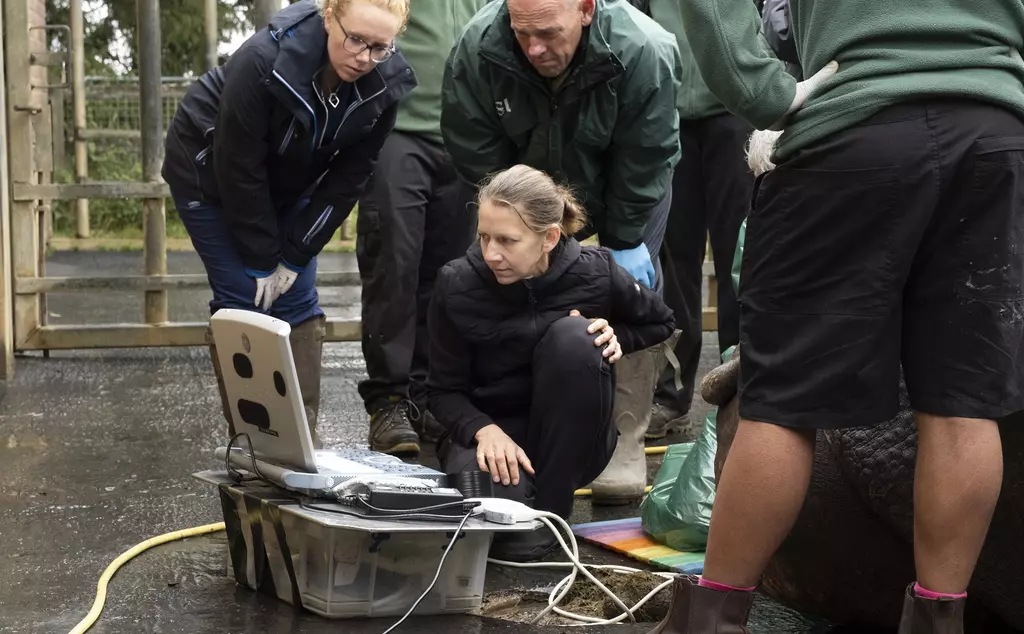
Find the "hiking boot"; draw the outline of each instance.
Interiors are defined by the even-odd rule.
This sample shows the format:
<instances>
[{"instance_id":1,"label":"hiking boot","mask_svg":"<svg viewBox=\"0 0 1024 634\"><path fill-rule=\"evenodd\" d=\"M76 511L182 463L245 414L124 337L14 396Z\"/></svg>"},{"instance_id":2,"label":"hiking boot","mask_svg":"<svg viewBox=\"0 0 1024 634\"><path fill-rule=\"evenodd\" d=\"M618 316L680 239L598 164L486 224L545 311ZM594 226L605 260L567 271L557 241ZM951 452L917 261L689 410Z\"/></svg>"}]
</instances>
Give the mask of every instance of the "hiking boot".
<instances>
[{"instance_id":1,"label":"hiking boot","mask_svg":"<svg viewBox=\"0 0 1024 634\"><path fill-rule=\"evenodd\" d=\"M421 443L428 444L436 444L446 430L427 409L421 409L421 416L411 417L410 421L414 430L418 435Z\"/></svg>"},{"instance_id":2,"label":"hiking boot","mask_svg":"<svg viewBox=\"0 0 1024 634\"><path fill-rule=\"evenodd\" d=\"M755 596L754 592L716 590L699 586L699 578L692 575L682 575L676 578L672 586L673 596L668 614L649 634L749 634L746 624Z\"/></svg>"},{"instance_id":3,"label":"hiking boot","mask_svg":"<svg viewBox=\"0 0 1024 634\"><path fill-rule=\"evenodd\" d=\"M649 425L645 434L645 440L660 440L673 433L679 433L683 436L678 442L689 442L695 440L699 432L691 422L688 413L680 413L671 407L657 402L652 407Z\"/></svg>"},{"instance_id":4,"label":"hiking boot","mask_svg":"<svg viewBox=\"0 0 1024 634\"><path fill-rule=\"evenodd\" d=\"M967 598L953 599L927 599L916 596L913 583L907 587L898 634L964 634L964 610Z\"/></svg>"},{"instance_id":5,"label":"hiking boot","mask_svg":"<svg viewBox=\"0 0 1024 634\"><path fill-rule=\"evenodd\" d=\"M371 450L388 454L418 454L420 450L419 436L412 427L410 419L410 409L418 410L410 400L399 397L391 397L375 410L371 416L369 431L369 443Z\"/></svg>"}]
</instances>

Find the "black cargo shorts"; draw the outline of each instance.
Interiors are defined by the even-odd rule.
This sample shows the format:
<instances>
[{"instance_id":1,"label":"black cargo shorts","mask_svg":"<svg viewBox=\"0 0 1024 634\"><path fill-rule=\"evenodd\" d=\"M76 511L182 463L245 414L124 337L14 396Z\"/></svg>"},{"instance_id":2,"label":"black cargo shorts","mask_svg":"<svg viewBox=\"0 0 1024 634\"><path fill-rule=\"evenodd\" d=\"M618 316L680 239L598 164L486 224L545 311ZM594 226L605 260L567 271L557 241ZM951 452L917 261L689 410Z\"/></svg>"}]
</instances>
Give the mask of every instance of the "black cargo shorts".
<instances>
[{"instance_id":1,"label":"black cargo shorts","mask_svg":"<svg viewBox=\"0 0 1024 634\"><path fill-rule=\"evenodd\" d=\"M741 326L740 417L792 427L824 429L871 425L891 419L899 411L898 390L901 361L913 409L932 415L995 419L1024 408L1024 342L1024 122L1007 110L971 100L909 102L889 107L859 125L799 151L761 179L748 221L740 280Z\"/></svg>"}]
</instances>

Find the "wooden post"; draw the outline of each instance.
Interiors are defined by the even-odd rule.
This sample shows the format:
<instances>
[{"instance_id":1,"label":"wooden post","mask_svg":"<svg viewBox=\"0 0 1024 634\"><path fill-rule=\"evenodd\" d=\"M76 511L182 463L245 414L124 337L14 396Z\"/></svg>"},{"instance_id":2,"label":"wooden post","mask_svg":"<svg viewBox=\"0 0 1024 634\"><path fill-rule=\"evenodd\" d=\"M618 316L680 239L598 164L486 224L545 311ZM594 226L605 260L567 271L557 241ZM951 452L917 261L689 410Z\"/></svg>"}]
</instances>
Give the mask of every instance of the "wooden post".
<instances>
[{"instance_id":1,"label":"wooden post","mask_svg":"<svg viewBox=\"0 0 1024 634\"><path fill-rule=\"evenodd\" d=\"M160 170L162 161L163 131L161 68L161 42L159 0L137 0L137 19L139 43L139 68L142 151L142 177L144 181L154 183L160 181ZM145 247L145 271L147 275L165 275L167 271L165 198L161 197L143 199L143 227ZM166 323L168 319L167 291L159 290L145 292L145 319L148 324Z\"/></svg>"},{"instance_id":2,"label":"wooden post","mask_svg":"<svg viewBox=\"0 0 1024 634\"><path fill-rule=\"evenodd\" d=\"M28 3L23 1L3 1L4 21L5 75L8 153L8 170L11 187L36 184L32 129L34 119L40 115L45 92L31 90ZM38 200L12 200L10 204L10 230L3 243L11 245L11 265L15 278L38 278ZM28 295L15 295L13 308L14 344L16 349L21 349L39 327L39 295ZM9 277L5 276L4 283L9 283Z\"/></svg>"},{"instance_id":3,"label":"wooden post","mask_svg":"<svg viewBox=\"0 0 1024 634\"><path fill-rule=\"evenodd\" d=\"M13 311L11 247L12 240L10 222L11 204L10 199L11 193L7 142L0 141L0 378L5 379L12 378L14 370L14 342ZM4 42L0 42L0 86L4 86L6 90L0 90L0 131L6 139L8 137L6 88L7 84L4 69ZM0 40L4 31L4 13L0 10Z\"/></svg>"},{"instance_id":4,"label":"wooden post","mask_svg":"<svg viewBox=\"0 0 1024 634\"><path fill-rule=\"evenodd\" d=\"M73 109L75 182L82 183L88 179L88 145L82 134L87 126L85 77L84 62L85 53L84 44L84 25L83 0L70 0L69 8L70 14L71 42L70 50L72 70ZM78 238L89 238L90 232L89 199L79 199L75 201L76 217L76 234Z\"/></svg>"},{"instance_id":5,"label":"wooden post","mask_svg":"<svg viewBox=\"0 0 1024 634\"><path fill-rule=\"evenodd\" d=\"M218 61L219 27L218 18L218 0L205 0L205 24L206 46L206 70L216 68Z\"/></svg>"}]
</instances>

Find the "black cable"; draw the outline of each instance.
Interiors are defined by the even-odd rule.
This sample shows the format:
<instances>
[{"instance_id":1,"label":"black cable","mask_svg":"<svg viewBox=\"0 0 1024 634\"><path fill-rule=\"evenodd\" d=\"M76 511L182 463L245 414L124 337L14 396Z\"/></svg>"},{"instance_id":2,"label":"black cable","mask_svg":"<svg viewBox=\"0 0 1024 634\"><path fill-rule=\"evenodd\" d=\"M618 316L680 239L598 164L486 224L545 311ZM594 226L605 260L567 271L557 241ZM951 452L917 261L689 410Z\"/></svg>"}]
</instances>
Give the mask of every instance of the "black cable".
<instances>
[{"instance_id":1,"label":"black cable","mask_svg":"<svg viewBox=\"0 0 1024 634\"><path fill-rule=\"evenodd\" d=\"M252 444L251 439L247 433L241 432L235 434L229 439L225 456L225 465L228 473L237 483L260 480L276 486L276 484L261 473L257 465ZM248 445L252 468L255 477L244 478L231 464L231 451L235 440L244 436Z\"/></svg>"},{"instance_id":2,"label":"black cable","mask_svg":"<svg viewBox=\"0 0 1024 634\"><path fill-rule=\"evenodd\" d=\"M426 596L428 595L435 585L439 577L445 561L449 553L460 537L462 530L472 513L472 510L463 516L459 525L444 552L442 556L432 581L428 587L419 597L401 619L400 619L382 634L389 634L405 621L411 615Z\"/></svg>"}]
</instances>

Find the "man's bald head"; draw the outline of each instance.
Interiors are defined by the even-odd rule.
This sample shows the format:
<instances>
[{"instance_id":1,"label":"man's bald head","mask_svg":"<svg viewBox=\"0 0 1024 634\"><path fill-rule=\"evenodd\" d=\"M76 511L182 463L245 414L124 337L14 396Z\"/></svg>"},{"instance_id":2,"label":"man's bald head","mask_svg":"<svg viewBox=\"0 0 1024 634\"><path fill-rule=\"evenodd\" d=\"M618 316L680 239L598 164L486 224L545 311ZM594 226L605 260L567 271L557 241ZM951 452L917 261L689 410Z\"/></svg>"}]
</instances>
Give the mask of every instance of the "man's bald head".
<instances>
[{"instance_id":1,"label":"man's bald head","mask_svg":"<svg viewBox=\"0 0 1024 634\"><path fill-rule=\"evenodd\" d=\"M540 75L550 78L558 77L566 70L580 43L583 29L593 21L596 0L506 0L511 18L511 25L519 45L530 62Z\"/></svg>"}]
</instances>

